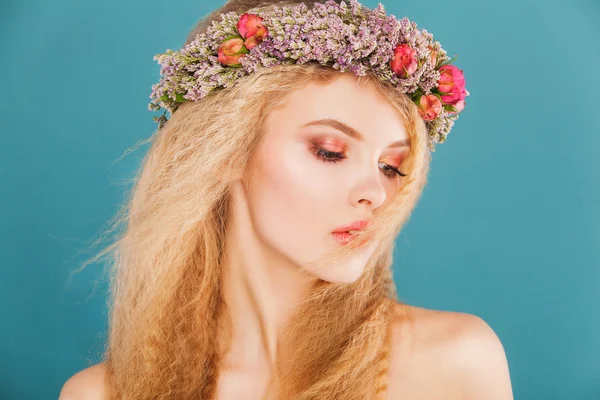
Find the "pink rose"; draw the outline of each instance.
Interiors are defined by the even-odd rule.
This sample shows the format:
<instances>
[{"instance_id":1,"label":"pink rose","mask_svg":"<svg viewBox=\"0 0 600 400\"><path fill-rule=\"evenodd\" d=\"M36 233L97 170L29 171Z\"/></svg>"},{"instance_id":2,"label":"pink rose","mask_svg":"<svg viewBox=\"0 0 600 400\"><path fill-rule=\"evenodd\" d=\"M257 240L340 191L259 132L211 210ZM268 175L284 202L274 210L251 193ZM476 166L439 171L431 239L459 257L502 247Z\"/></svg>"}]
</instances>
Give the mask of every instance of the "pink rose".
<instances>
[{"instance_id":1,"label":"pink rose","mask_svg":"<svg viewBox=\"0 0 600 400\"><path fill-rule=\"evenodd\" d=\"M262 26L257 30L256 34L247 38L244 43L247 49L251 49L257 45L259 43L268 35L268 29L263 26Z\"/></svg>"},{"instance_id":2,"label":"pink rose","mask_svg":"<svg viewBox=\"0 0 600 400\"><path fill-rule=\"evenodd\" d=\"M245 13L240 18L237 24L237 30L245 41L244 43L247 49L251 49L263 40L268 34L267 28L262 25L263 18L260 17L254 14Z\"/></svg>"},{"instance_id":3,"label":"pink rose","mask_svg":"<svg viewBox=\"0 0 600 400\"><path fill-rule=\"evenodd\" d=\"M244 40L240 38L231 38L222 43L218 50L218 61L225 65L230 66L239 64L239 59L247 53L247 51L244 46Z\"/></svg>"},{"instance_id":4,"label":"pink rose","mask_svg":"<svg viewBox=\"0 0 600 400\"><path fill-rule=\"evenodd\" d=\"M465 100L459 100L454 106L456 110L457 111L448 111L449 114L455 114L459 113L464 109L465 105Z\"/></svg>"},{"instance_id":5,"label":"pink rose","mask_svg":"<svg viewBox=\"0 0 600 400\"><path fill-rule=\"evenodd\" d=\"M390 63L390 66L394 73L401 77L405 78L415 72L418 66L416 55L416 50L412 49L408 44L401 44L395 47L394 53L394 57Z\"/></svg>"},{"instance_id":6,"label":"pink rose","mask_svg":"<svg viewBox=\"0 0 600 400\"><path fill-rule=\"evenodd\" d=\"M443 109L443 105L439 97L433 94L429 94L427 95L422 95L419 101L419 105L418 110L422 118L427 121L433 120L441 114Z\"/></svg>"},{"instance_id":7,"label":"pink rose","mask_svg":"<svg viewBox=\"0 0 600 400\"><path fill-rule=\"evenodd\" d=\"M463 71L452 65L444 65L438 69L441 74L438 83L438 90L443 93L441 98L444 103L455 106L459 101L464 100L467 94L465 86L465 81Z\"/></svg>"}]
</instances>

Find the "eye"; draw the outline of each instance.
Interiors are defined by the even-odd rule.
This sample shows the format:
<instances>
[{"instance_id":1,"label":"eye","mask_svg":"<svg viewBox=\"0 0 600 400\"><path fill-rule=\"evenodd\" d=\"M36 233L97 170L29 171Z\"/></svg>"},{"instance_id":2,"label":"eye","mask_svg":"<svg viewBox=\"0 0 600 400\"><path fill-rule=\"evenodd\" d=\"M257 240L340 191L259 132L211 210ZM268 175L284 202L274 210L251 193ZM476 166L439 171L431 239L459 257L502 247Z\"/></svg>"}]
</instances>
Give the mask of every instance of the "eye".
<instances>
[{"instance_id":1,"label":"eye","mask_svg":"<svg viewBox=\"0 0 600 400\"><path fill-rule=\"evenodd\" d=\"M391 178L392 179L396 176L394 175L398 175L403 177L407 175L401 172L396 168L390 165L384 163L380 163L383 164L386 169L390 170L392 171L385 175L389 175Z\"/></svg>"},{"instance_id":2,"label":"eye","mask_svg":"<svg viewBox=\"0 0 600 400\"><path fill-rule=\"evenodd\" d=\"M312 147L311 151L317 158L323 161L332 163L336 163L346 158L343 153L339 152L333 152L322 149L317 147ZM383 163L379 163L384 166L384 173L388 179L392 180L396 178L396 176L401 176L403 177L407 175L403 173L396 168L390 165Z\"/></svg>"}]
</instances>

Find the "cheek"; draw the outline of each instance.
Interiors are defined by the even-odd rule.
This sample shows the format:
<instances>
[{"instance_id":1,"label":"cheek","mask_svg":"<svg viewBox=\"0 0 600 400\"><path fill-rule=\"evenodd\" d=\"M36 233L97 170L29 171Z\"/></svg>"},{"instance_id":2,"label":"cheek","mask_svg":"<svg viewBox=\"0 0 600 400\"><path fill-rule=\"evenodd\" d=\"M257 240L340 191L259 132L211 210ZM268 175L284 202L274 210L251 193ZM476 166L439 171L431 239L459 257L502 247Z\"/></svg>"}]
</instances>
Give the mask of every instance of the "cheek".
<instances>
[{"instance_id":1,"label":"cheek","mask_svg":"<svg viewBox=\"0 0 600 400\"><path fill-rule=\"evenodd\" d=\"M384 202L379 208L382 210L386 208L394 199L395 196L397 195L401 188L399 183L395 182L395 183L389 185L386 189L386 198Z\"/></svg>"},{"instance_id":2,"label":"cheek","mask_svg":"<svg viewBox=\"0 0 600 400\"><path fill-rule=\"evenodd\" d=\"M304 255L309 256L309 252L327 239L327 234L335 222L326 216L334 206L330 179L319 174L318 164L308 149L300 144L291 144L287 146L281 143L275 143L271 146L264 146L257 154L258 160L252 178L252 189L250 195L250 207L257 232L264 240L299 263L298 257Z\"/></svg>"}]
</instances>

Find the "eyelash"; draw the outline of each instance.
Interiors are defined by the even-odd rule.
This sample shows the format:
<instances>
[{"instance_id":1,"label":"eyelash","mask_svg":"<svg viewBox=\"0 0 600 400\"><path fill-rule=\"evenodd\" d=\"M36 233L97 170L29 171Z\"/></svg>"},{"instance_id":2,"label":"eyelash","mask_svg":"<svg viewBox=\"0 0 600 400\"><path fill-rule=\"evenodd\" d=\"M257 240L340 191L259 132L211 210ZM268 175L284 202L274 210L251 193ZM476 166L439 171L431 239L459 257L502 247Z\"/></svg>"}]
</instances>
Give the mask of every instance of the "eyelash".
<instances>
[{"instance_id":1,"label":"eyelash","mask_svg":"<svg viewBox=\"0 0 600 400\"><path fill-rule=\"evenodd\" d=\"M343 153L339 152L333 152L325 150L316 147L311 149L313 153L320 159L326 162L336 163L344 159L345 159ZM407 175L401 172L394 167L387 164L383 164L387 167L392 171L391 174L383 172L388 179L392 180L396 178L396 175L403 177Z\"/></svg>"}]
</instances>

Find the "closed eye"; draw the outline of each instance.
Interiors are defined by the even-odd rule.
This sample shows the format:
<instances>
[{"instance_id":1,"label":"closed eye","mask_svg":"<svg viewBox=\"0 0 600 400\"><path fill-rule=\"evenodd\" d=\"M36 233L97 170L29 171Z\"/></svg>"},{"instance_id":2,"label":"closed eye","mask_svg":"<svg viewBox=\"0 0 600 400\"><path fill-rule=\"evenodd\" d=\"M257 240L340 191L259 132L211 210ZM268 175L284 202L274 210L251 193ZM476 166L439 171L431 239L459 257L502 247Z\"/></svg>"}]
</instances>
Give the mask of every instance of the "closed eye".
<instances>
[{"instance_id":1,"label":"closed eye","mask_svg":"<svg viewBox=\"0 0 600 400\"><path fill-rule=\"evenodd\" d=\"M339 152L333 152L322 149L314 146L311 150L314 155L319 159L325 162L336 163L346 158L343 153ZM396 168L388 164L382 163L385 169L384 174L388 179L392 180L399 176L403 177L407 175L401 172Z\"/></svg>"}]
</instances>

